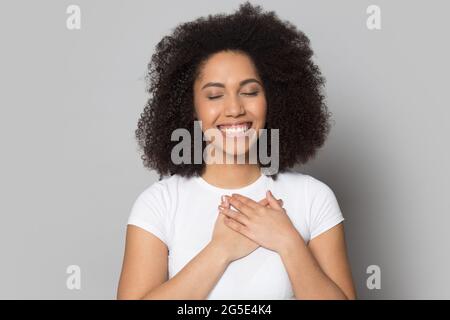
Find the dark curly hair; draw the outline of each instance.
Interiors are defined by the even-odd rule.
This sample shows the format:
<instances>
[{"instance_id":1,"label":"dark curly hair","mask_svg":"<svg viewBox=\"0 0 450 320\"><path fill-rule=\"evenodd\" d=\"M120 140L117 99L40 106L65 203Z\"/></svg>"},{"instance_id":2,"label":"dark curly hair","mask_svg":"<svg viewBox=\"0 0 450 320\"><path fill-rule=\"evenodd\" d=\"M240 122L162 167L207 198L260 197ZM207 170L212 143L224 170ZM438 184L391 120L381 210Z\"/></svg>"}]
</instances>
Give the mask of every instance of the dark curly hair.
<instances>
[{"instance_id":1,"label":"dark curly hair","mask_svg":"<svg viewBox=\"0 0 450 320\"><path fill-rule=\"evenodd\" d=\"M283 172L297 164L303 164L316 155L316 150L323 145L330 129L329 121L331 114L327 108L322 90L325 80L318 67L312 60L313 53L308 37L288 21L281 21L273 11L263 13L261 7L244 2L235 13L227 15L223 14L210 15L178 25L171 35L166 36L158 43L149 63L147 78L149 82L148 91L151 95L140 117L135 134L139 145L143 152L142 158L145 167L156 170L161 176L177 174L188 177L201 175L206 163L198 164L174 164L171 159L171 150L179 142L171 140L171 133L178 128L185 128L193 135L194 129L193 125L194 119L193 84L207 58L220 51L230 50L246 53L252 60L263 83L267 101L266 129L279 129L279 172ZM270 133L268 141L270 151Z\"/></svg>"}]
</instances>

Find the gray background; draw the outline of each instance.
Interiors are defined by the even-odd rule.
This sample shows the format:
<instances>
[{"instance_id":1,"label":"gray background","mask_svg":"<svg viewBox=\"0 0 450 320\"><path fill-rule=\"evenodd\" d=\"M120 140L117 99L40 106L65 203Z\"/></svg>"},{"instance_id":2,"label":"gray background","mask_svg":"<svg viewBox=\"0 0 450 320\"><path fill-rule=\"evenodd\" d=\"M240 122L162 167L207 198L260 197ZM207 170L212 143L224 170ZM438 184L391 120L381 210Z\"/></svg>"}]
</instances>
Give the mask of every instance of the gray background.
<instances>
[{"instance_id":1,"label":"gray background","mask_svg":"<svg viewBox=\"0 0 450 320\"><path fill-rule=\"evenodd\" d=\"M137 120L147 98L144 77L147 63L157 42L179 23L212 13L233 12L242 1L2 1L0 7L1 70L0 121L1 156L0 177L0 299L114 299L122 261L126 223L132 205L138 194L157 179L157 174L143 168L133 135ZM449 51L448 37L450 4L445 1L296 1L252 1L294 23L310 37L317 62L327 80L327 101L335 121L329 139L316 158L301 170L325 182L334 190L346 219L346 235L353 274L359 299L389 299L450 298L450 235L449 198L450 164L448 142L450 136L448 99ZM382 30L371 31L366 28L366 7L374 3L381 7ZM66 28L66 8L70 3L81 6L81 30L71 31ZM381 290L369 290L366 286L366 267L377 264L381 269ZM66 268L73 264L81 266L81 290L68 290Z\"/></svg>"}]
</instances>

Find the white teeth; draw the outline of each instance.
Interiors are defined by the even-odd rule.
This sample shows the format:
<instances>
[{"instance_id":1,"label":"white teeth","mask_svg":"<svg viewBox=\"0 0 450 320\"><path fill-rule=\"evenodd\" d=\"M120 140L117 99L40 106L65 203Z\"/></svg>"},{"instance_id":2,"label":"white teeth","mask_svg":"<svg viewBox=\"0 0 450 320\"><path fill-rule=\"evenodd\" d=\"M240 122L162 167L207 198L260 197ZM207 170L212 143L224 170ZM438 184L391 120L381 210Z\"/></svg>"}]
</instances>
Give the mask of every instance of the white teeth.
<instances>
[{"instance_id":1,"label":"white teeth","mask_svg":"<svg viewBox=\"0 0 450 320\"><path fill-rule=\"evenodd\" d=\"M231 135L242 134L246 132L250 127L251 126L247 123L243 125L230 126L226 127L222 126L218 126L219 129L227 135Z\"/></svg>"},{"instance_id":2,"label":"white teeth","mask_svg":"<svg viewBox=\"0 0 450 320\"><path fill-rule=\"evenodd\" d=\"M224 128L223 130L226 132L232 132L230 133L239 132L244 132L249 129L246 127L233 127L229 128Z\"/></svg>"}]
</instances>

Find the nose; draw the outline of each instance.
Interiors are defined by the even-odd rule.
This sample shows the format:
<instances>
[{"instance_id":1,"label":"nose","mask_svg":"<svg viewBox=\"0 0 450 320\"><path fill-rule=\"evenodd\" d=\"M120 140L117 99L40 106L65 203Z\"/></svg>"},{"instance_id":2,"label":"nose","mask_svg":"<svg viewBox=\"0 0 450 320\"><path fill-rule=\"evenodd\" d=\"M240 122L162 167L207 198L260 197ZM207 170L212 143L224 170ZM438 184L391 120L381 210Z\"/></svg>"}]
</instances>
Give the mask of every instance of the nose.
<instances>
[{"instance_id":1,"label":"nose","mask_svg":"<svg viewBox=\"0 0 450 320\"><path fill-rule=\"evenodd\" d=\"M226 103L225 111L225 115L228 116L236 117L240 115L245 113L245 111L244 107L238 97L231 97Z\"/></svg>"}]
</instances>

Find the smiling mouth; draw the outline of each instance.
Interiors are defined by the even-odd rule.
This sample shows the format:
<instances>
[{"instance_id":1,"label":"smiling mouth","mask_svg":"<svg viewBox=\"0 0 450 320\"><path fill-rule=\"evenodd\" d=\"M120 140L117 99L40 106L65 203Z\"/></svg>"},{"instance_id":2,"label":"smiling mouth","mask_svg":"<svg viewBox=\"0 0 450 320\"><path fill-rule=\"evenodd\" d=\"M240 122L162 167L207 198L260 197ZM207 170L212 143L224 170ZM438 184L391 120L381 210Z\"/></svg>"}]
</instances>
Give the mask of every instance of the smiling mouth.
<instances>
[{"instance_id":1,"label":"smiling mouth","mask_svg":"<svg viewBox=\"0 0 450 320\"><path fill-rule=\"evenodd\" d=\"M217 128L227 137L238 137L245 136L247 131L251 128L252 124L252 122L241 122L243 123L232 124L228 124L218 125Z\"/></svg>"}]
</instances>

